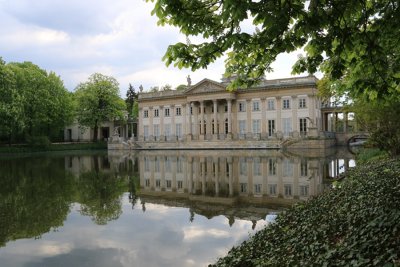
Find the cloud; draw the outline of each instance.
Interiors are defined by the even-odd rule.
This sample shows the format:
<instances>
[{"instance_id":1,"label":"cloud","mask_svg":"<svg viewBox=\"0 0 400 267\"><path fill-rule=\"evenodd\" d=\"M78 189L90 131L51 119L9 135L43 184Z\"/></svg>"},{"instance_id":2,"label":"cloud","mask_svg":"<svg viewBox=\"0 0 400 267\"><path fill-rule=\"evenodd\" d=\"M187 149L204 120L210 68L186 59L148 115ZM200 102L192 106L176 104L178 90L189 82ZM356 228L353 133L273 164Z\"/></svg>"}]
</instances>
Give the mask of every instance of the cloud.
<instances>
[{"instance_id":1,"label":"cloud","mask_svg":"<svg viewBox=\"0 0 400 267\"><path fill-rule=\"evenodd\" d=\"M187 69L178 69L172 66L168 67L161 60L168 46L180 41L185 42L185 38L178 29L168 26L161 27L157 26L157 18L150 15L154 3L150 3L140 0L118 0L110 2L109 0L72 0L68 1L60 0L16 0L10 1L0 0L0 55L6 62L17 61L30 61L49 71L53 71L61 77L68 89L72 91L80 82L85 82L90 75L96 72L115 77L120 82L120 93L124 96L130 82L137 88L142 84L146 88L168 84L175 88L181 84L186 84L186 76L191 75L193 85L204 78L208 78L219 81L224 71L224 58L218 60L206 69L199 70L193 73ZM267 78L280 78L290 76L292 60L298 54L290 54L275 64L275 74L268 74ZM198 42L199 38L192 38L193 42Z\"/></svg>"}]
</instances>

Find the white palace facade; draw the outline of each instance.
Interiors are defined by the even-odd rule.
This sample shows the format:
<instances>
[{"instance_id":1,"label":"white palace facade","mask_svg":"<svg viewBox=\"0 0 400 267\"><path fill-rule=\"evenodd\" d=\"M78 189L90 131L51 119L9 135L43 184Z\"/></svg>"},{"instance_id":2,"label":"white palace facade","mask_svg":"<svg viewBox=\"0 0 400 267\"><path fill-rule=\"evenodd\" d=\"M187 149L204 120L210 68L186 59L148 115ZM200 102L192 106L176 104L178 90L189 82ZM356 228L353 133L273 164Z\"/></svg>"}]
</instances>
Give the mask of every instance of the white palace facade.
<instances>
[{"instance_id":1,"label":"white palace facade","mask_svg":"<svg viewBox=\"0 0 400 267\"><path fill-rule=\"evenodd\" d=\"M139 94L139 116L138 139L137 143L143 147L172 147L177 144L181 147L203 147L206 142L211 148L223 146L235 148L234 144L247 145L251 147L264 146L272 146L287 139L305 137L318 134L321 129L321 103L317 95L316 78L312 76L272 80L264 80L254 87L232 91L226 90L230 80L224 79L220 82L205 79L181 91L173 90Z\"/></svg>"}]
</instances>

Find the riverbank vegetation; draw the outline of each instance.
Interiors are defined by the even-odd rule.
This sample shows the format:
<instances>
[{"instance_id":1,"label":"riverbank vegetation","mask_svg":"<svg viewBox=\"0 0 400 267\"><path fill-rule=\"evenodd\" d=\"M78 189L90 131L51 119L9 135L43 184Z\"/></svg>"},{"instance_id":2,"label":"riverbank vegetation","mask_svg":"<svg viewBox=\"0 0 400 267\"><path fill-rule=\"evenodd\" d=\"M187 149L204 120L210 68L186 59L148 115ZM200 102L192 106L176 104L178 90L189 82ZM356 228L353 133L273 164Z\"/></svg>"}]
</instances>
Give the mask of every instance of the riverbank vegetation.
<instances>
[{"instance_id":1,"label":"riverbank vegetation","mask_svg":"<svg viewBox=\"0 0 400 267\"><path fill-rule=\"evenodd\" d=\"M400 208L400 159L384 159L371 162L357 167L348 172L346 178L333 189L304 203L297 204L278 217L275 223L271 224L240 245L231 249L226 256L218 260L216 264L210 265L214 267L265 266L398 266L400 262Z\"/></svg>"},{"instance_id":2,"label":"riverbank vegetation","mask_svg":"<svg viewBox=\"0 0 400 267\"><path fill-rule=\"evenodd\" d=\"M79 150L98 150L107 149L107 142L85 143L49 143L45 142L47 143L42 143L26 145L0 146L0 155L4 154L23 153L30 153L43 152L56 151Z\"/></svg>"}]
</instances>

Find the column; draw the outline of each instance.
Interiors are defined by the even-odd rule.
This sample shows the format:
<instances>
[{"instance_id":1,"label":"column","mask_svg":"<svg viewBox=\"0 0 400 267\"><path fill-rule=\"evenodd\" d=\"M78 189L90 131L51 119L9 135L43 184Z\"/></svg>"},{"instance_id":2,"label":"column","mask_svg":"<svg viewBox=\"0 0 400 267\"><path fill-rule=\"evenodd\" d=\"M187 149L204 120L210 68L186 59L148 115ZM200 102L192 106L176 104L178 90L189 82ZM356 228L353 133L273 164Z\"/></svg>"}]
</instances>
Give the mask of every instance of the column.
<instances>
[{"instance_id":1,"label":"column","mask_svg":"<svg viewBox=\"0 0 400 267\"><path fill-rule=\"evenodd\" d=\"M297 109L298 109L297 96L292 96L292 107L291 105L292 111L292 127L293 137L298 137L296 136L299 132L298 124L298 120Z\"/></svg>"},{"instance_id":2,"label":"column","mask_svg":"<svg viewBox=\"0 0 400 267\"><path fill-rule=\"evenodd\" d=\"M261 110L262 114L261 119L261 138L264 139L264 138L266 139L268 135L267 131L267 127L266 110L266 103L267 99L265 98L261 98Z\"/></svg>"},{"instance_id":3,"label":"column","mask_svg":"<svg viewBox=\"0 0 400 267\"><path fill-rule=\"evenodd\" d=\"M144 133L143 116L143 110L140 106L138 114L138 134L137 132L139 140L140 141L144 141Z\"/></svg>"},{"instance_id":4,"label":"column","mask_svg":"<svg viewBox=\"0 0 400 267\"><path fill-rule=\"evenodd\" d=\"M344 125L343 132L346 133L347 133L348 127L348 114L347 112L343 112Z\"/></svg>"},{"instance_id":5,"label":"column","mask_svg":"<svg viewBox=\"0 0 400 267\"><path fill-rule=\"evenodd\" d=\"M170 109L171 123L171 132L172 140L176 141L177 140L176 133L175 116L176 112L175 107L175 105L171 105Z\"/></svg>"},{"instance_id":6,"label":"column","mask_svg":"<svg viewBox=\"0 0 400 267\"><path fill-rule=\"evenodd\" d=\"M164 115L165 115L164 111L164 107L162 106L160 106L159 110L160 114L159 112L160 120L160 139L161 141L165 141L164 126Z\"/></svg>"},{"instance_id":7,"label":"column","mask_svg":"<svg viewBox=\"0 0 400 267\"><path fill-rule=\"evenodd\" d=\"M281 132L279 133L283 136L282 122L281 115L282 108L281 107L281 97L279 96L275 98L277 103L276 112L277 115L276 120L276 132Z\"/></svg>"},{"instance_id":8,"label":"column","mask_svg":"<svg viewBox=\"0 0 400 267\"><path fill-rule=\"evenodd\" d=\"M213 116L214 124L213 126L214 130L213 135L213 139L218 139L218 129L217 112L217 100L213 100Z\"/></svg>"},{"instance_id":9,"label":"column","mask_svg":"<svg viewBox=\"0 0 400 267\"><path fill-rule=\"evenodd\" d=\"M230 197L233 196L234 192L233 187L233 161L232 157L228 157L227 159L228 163L228 177L229 191L229 195Z\"/></svg>"},{"instance_id":10,"label":"column","mask_svg":"<svg viewBox=\"0 0 400 267\"><path fill-rule=\"evenodd\" d=\"M154 141L154 137L153 132L154 134L153 124L153 120L154 114L153 107L149 107L149 139L152 141Z\"/></svg>"},{"instance_id":11,"label":"column","mask_svg":"<svg viewBox=\"0 0 400 267\"><path fill-rule=\"evenodd\" d=\"M190 141L192 140L192 115L191 110L193 110L193 104L191 101L189 105L187 105L188 123L187 140Z\"/></svg>"},{"instance_id":12,"label":"column","mask_svg":"<svg viewBox=\"0 0 400 267\"><path fill-rule=\"evenodd\" d=\"M200 140L204 140L204 136L205 134L204 129L205 131L204 126L204 101L200 101L200 134L199 132L200 136Z\"/></svg>"},{"instance_id":13,"label":"column","mask_svg":"<svg viewBox=\"0 0 400 267\"><path fill-rule=\"evenodd\" d=\"M213 161L213 163L215 167L214 179L215 185L215 195L218 196L219 196L219 160L218 158L214 158Z\"/></svg>"},{"instance_id":14,"label":"column","mask_svg":"<svg viewBox=\"0 0 400 267\"><path fill-rule=\"evenodd\" d=\"M228 134L227 138L230 139L232 138L232 114L231 116L232 112L232 100L230 99L227 100L228 114Z\"/></svg>"},{"instance_id":15,"label":"column","mask_svg":"<svg viewBox=\"0 0 400 267\"><path fill-rule=\"evenodd\" d=\"M246 99L246 104L247 120L247 134L246 138L250 138L252 135L252 129L251 110L252 110L251 105L251 99Z\"/></svg>"},{"instance_id":16,"label":"column","mask_svg":"<svg viewBox=\"0 0 400 267\"><path fill-rule=\"evenodd\" d=\"M189 179L187 187L188 189L189 194L193 194L194 193L193 190L193 158L189 156L188 157L188 167Z\"/></svg>"},{"instance_id":17,"label":"column","mask_svg":"<svg viewBox=\"0 0 400 267\"><path fill-rule=\"evenodd\" d=\"M196 105L192 102L191 105L193 107L192 111L193 109L194 119L194 130L193 135L199 136L199 129L198 112L198 106Z\"/></svg>"},{"instance_id":18,"label":"column","mask_svg":"<svg viewBox=\"0 0 400 267\"><path fill-rule=\"evenodd\" d=\"M187 112L187 107L185 106L188 106L184 103L185 104L182 104L181 110L182 114L180 115L183 117L182 130L181 128L182 134L182 138L184 138L186 136L187 132L187 114L186 110Z\"/></svg>"}]
</instances>

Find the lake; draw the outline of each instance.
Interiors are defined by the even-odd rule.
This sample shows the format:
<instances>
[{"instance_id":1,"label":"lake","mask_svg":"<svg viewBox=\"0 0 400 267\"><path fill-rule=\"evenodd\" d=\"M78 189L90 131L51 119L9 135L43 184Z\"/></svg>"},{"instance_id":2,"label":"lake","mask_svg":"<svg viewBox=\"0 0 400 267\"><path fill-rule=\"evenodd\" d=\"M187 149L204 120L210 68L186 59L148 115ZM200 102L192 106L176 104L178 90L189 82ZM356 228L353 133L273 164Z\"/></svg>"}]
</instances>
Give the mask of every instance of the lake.
<instances>
[{"instance_id":1,"label":"lake","mask_svg":"<svg viewBox=\"0 0 400 267\"><path fill-rule=\"evenodd\" d=\"M330 180L354 164L353 156L345 150L328 150L323 153L307 152L291 153L272 150L214 150L180 151L95 152L86 151L9 156L0 158L0 265L9 267L64 266L206 266L225 254L231 247L238 244L272 221L276 215L297 202L306 200L330 188Z\"/></svg>"}]
</instances>

